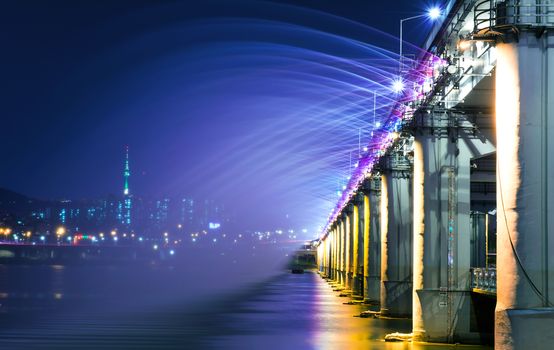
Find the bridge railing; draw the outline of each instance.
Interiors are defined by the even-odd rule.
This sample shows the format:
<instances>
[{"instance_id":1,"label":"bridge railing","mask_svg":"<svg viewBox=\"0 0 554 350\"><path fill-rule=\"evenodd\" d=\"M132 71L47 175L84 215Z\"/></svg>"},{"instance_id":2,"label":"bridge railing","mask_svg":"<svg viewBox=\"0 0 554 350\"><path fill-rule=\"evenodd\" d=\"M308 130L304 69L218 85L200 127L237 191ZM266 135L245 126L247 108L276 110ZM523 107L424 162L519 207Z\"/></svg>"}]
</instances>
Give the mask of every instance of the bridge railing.
<instances>
[{"instance_id":1,"label":"bridge railing","mask_svg":"<svg viewBox=\"0 0 554 350\"><path fill-rule=\"evenodd\" d=\"M496 282L496 268L471 268L471 285L472 289L490 293L496 294L497 289Z\"/></svg>"},{"instance_id":2,"label":"bridge railing","mask_svg":"<svg viewBox=\"0 0 554 350\"><path fill-rule=\"evenodd\" d=\"M511 28L518 27L549 27L554 26L554 2L550 0L507 0L503 1L495 0L478 0L475 6L474 13L474 36L492 36L502 34Z\"/></svg>"}]
</instances>

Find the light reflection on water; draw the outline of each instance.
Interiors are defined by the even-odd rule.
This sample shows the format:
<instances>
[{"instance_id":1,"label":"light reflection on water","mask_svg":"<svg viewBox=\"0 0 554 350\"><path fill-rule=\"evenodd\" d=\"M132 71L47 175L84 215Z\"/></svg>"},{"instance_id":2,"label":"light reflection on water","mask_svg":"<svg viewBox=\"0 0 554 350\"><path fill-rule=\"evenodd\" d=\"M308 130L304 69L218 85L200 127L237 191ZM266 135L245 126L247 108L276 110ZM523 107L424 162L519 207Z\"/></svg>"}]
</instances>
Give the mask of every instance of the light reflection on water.
<instances>
[{"instance_id":1,"label":"light reflection on water","mask_svg":"<svg viewBox=\"0 0 554 350\"><path fill-rule=\"evenodd\" d=\"M461 348L450 345L440 344L415 344L383 341L385 335L392 332L402 332L407 333L411 331L411 321L406 319L365 319L367 318L352 317L367 309L367 306L355 305L343 305L347 298L339 298L337 293L316 274L308 273L301 275L286 274L266 285L250 300L242 301L242 311L229 313L229 322L236 329L231 335L216 337L213 341L217 348L282 349L384 349L392 350L407 349L417 350ZM490 349L483 346L460 346L465 350Z\"/></svg>"},{"instance_id":2,"label":"light reflection on water","mask_svg":"<svg viewBox=\"0 0 554 350\"><path fill-rule=\"evenodd\" d=\"M244 279L240 279L241 269L226 271L227 279L223 280L213 273L209 280L202 271L175 269L147 269L103 267L0 266L0 295L5 296L0 302L0 349L240 349L451 349L451 346L386 343L382 340L385 334L395 331L410 332L410 320L361 319L352 316L364 310L363 306L341 304L347 300L339 297L320 277L312 273L297 275L282 273L258 283L244 287ZM222 293L212 293L224 283L229 287L234 279L241 281L243 287ZM166 285L171 291L165 290L164 284L184 274L183 283ZM485 349L485 347L467 347L467 349Z\"/></svg>"}]
</instances>

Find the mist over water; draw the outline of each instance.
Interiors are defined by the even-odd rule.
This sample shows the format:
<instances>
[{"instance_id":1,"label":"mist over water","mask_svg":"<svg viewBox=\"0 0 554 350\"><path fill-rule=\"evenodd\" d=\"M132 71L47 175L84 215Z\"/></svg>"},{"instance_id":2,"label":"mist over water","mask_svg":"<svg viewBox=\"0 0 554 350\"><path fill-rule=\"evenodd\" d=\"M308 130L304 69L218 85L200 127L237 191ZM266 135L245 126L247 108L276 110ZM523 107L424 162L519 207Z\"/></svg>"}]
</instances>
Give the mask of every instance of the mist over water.
<instances>
[{"instance_id":1,"label":"mist over water","mask_svg":"<svg viewBox=\"0 0 554 350\"><path fill-rule=\"evenodd\" d=\"M99 340L108 348L158 348L159 343L157 322L173 324L173 340L168 341L171 347L193 346L195 337L201 336L203 331L193 327L197 316L205 316L214 312L214 305L284 273L288 259L286 250L260 246L257 251L247 252L228 251L220 253L214 247L182 249L174 259L148 262L90 263L71 261L61 264L10 264L0 265L0 322L2 330L0 334L0 348L13 349L42 349L71 348L89 346L86 339L91 338L91 348L97 348ZM191 341L177 337L180 331L190 332ZM170 320L176 316L181 323L177 325ZM139 332L140 338L133 338L132 334Z\"/></svg>"},{"instance_id":2,"label":"mist over water","mask_svg":"<svg viewBox=\"0 0 554 350\"><path fill-rule=\"evenodd\" d=\"M33 300L41 300L52 306L57 304L74 303L83 308L98 307L110 310L133 308L146 308L198 301L238 290L243 287L284 272L289 258L283 249L259 247L257 253L239 252L214 253L214 248L183 249L172 259L140 262L126 261L115 263L106 262L96 263L73 261L56 264L0 264L0 298L6 299L2 306L2 311L10 312L13 300L15 309L18 301Z\"/></svg>"}]
</instances>

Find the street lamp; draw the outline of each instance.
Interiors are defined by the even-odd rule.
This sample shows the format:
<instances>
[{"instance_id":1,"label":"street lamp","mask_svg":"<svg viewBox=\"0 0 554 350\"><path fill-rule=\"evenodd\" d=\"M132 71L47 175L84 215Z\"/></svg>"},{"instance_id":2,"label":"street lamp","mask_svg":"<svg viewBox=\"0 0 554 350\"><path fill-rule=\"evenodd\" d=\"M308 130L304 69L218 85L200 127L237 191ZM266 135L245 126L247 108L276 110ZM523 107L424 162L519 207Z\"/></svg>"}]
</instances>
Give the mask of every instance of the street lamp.
<instances>
[{"instance_id":1,"label":"street lamp","mask_svg":"<svg viewBox=\"0 0 554 350\"><path fill-rule=\"evenodd\" d=\"M405 88L404 83L401 78L398 78L398 79L394 81L392 87L394 92L398 94L402 92L404 89Z\"/></svg>"},{"instance_id":2,"label":"street lamp","mask_svg":"<svg viewBox=\"0 0 554 350\"><path fill-rule=\"evenodd\" d=\"M5 241L11 233L11 229L9 228L0 228L0 234L3 234L5 237Z\"/></svg>"},{"instance_id":3,"label":"street lamp","mask_svg":"<svg viewBox=\"0 0 554 350\"><path fill-rule=\"evenodd\" d=\"M63 227L59 227L56 232L57 235L59 236L63 236L65 233L65 228Z\"/></svg>"},{"instance_id":4,"label":"street lamp","mask_svg":"<svg viewBox=\"0 0 554 350\"><path fill-rule=\"evenodd\" d=\"M56 235L59 242L64 234L65 236L66 231L64 227L62 226L61 226L57 228L56 233Z\"/></svg>"},{"instance_id":5,"label":"street lamp","mask_svg":"<svg viewBox=\"0 0 554 350\"><path fill-rule=\"evenodd\" d=\"M437 7L433 7L428 10L425 14L418 15L406 18L400 20L400 38L399 61L399 65L400 75L402 73L403 63L403 23L407 21L425 17L429 18L431 20L435 20L439 18L442 14L441 9Z\"/></svg>"},{"instance_id":6,"label":"street lamp","mask_svg":"<svg viewBox=\"0 0 554 350\"><path fill-rule=\"evenodd\" d=\"M434 8L429 9L428 14L429 18L433 20L434 20L440 17L441 15L441 9L437 7L432 7Z\"/></svg>"}]
</instances>

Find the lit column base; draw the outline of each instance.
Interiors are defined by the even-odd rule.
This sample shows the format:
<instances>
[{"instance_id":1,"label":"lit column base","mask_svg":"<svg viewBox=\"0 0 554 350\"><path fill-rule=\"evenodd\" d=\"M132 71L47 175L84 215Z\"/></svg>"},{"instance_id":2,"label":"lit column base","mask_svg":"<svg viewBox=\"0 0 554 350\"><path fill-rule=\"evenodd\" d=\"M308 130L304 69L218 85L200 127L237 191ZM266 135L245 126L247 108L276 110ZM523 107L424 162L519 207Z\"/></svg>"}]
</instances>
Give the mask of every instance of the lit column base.
<instances>
[{"instance_id":1,"label":"lit column base","mask_svg":"<svg viewBox=\"0 0 554 350\"><path fill-rule=\"evenodd\" d=\"M413 286L411 281L392 281L383 281L381 288L381 305L380 312L382 316L405 317L411 316L412 311L412 290Z\"/></svg>"},{"instance_id":2,"label":"lit column base","mask_svg":"<svg viewBox=\"0 0 554 350\"><path fill-rule=\"evenodd\" d=\"M523 350L525 349L542 350L552 349L554 345L554 308L538 308L534 309L507 309L496 312L495 319L495 350Z\"/></svg>"},{"instance_id":3,"label":"lit column base","mask_svg":"<svg viewBox=\"0 0 554 350\"><path fill-rule=\"evenodd\" d=\"M364 302L369 303L376 304L380 304L380 276L365 276L364 279L364 286L365 290L364 297Z\"/></svg>"},{"instance_id":4,"label":"lit column base","mask_svg":"<svg viewBox=\"0 0 554 350\"><path fill-rule=\"evenodd\" d=\"M362 296L363 294L363 281L361 277L357 275L353 277L352 282L352 294L356 296Z\"/></svg>"},{"instance_id":5,"label":"lit column base","mask_svg":"<svg viewBox=\"0 0 554 350\"><path fill-rule=\"evenodd\" d=\"M421 316L426 329L414 328L413 333L413 341L426 342L459 342L475 344L483 343L478 333L470 331L469 327L465 330L459 329L458 324L470 324L471 311L472 307L470 293L469 291L442 291L435 289L428 289L426 290L417 290L416 293L422 312ZM454 322L449 321L449 315L457 315ZM448 335L453 333L453 339ZM455 332L449 328L457 329Z\"/></svg>"}]
</instances>

